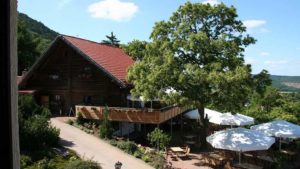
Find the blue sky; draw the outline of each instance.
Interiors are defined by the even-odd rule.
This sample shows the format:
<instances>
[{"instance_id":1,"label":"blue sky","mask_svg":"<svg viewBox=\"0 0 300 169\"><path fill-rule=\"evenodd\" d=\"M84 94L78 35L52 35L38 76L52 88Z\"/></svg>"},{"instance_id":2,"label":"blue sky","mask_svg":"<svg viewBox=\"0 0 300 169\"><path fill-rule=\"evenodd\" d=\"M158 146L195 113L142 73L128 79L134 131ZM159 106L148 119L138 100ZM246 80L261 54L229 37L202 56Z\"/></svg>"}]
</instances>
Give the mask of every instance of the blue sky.
<instances>
[{"instance_id":1,"label":"blue sky","mask_svg":"<svg viewBox=\"0 0 300 169\"><path fill-rule=\"evenodd\" d=\"M154 23L161 20L167 20L178 7L187 1L181 0L83 0L18 0L18 10L43 23L50 28L60 33L79 37L99 42L104 39L106 35L113 31L122 43L130 42L134 39L147 40L152 30ZM247 48L245 54L245 58L246 62L252 64L253 73L257 73L264 69L268 70L271 74L280 75L293 75L300 76L300 0L291 0L287 1L281 0L223 0L224 4L236 6L240 21L243 20L248 29L248 33L257 39L257 43ZM222 2L219 0L195 0L191 2L207 2L212 4Z\"/></svg>"}]
</instances>

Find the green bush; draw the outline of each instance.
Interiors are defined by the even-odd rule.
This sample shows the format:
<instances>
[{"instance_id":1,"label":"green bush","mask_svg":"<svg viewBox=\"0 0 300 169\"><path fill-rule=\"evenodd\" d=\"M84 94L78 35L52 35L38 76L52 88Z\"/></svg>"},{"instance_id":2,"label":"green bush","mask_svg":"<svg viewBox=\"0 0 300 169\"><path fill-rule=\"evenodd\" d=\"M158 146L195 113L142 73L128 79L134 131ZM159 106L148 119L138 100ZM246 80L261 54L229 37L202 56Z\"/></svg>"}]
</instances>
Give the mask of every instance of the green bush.
<instances>
[{"instance_id":1,"label":"green bush","mask_svg":"<svg viewBox=\"0 0 300 169\"><path fill-rule=\"evenodd\" d=\"M78 160L73 160L71 161L66 165L65 169L102 169L102 167L97 163L90 160L86 161Z\"/></svg>"},{"instance_id":2,"label":"green bush","mask_svg":"<svg viewBox=\"0 0 300 169\"><path fill-rule=\"evenodd\" d=\"M20 167L23 168L24 168L32 164L32 161L31 157L30 157L26 155L21 155L20 160Z\"/></svg>"},{"instance_id":3,"label":"green bush","mask_svg":"<svg viewBox=\"0 0 300 169\"><path fill-rule=\"evenodd\" d=\"M118 142L119 141L113 139L109 141L110 144L114 146L117 146Z\"/></svg>"},{"instance_id":4,"label":"green bush","mask_svg":"<svg viewBox=\"0 0 300 169\"><path fill-rule=\"evenodd\" d=\"M135 143L131 141L119 141L117 145L117 147L121 149L127 153L130 154L134 154L134 153L137 149L137 147Z\"/></svg>"},{"instance_id":5,"label":"green bush","mask_svg":"<svg viewBox=\"0 0 300 169\"><path fill-rule=\"evenodd\" d=\"M74 124L74 121L72 119L68 119L67 124L72 125Z\"/></svg>"},{"instance_id":6,"label":"green bush","mask_svg":"<svg viewBox=\"0 0 300 169\"><path fill-rule=\"evenodd\" d=\"M149 155L145 154L142 156L142 160L145 162L149 162L150 160L150 159Z\"/></svg>"},{"instance_id":7,"label":"green bush","mask_svg":"<svg viewBox=\"0 0 300 169\"><path fill-rule=\"evenodd\" d=\"M109 112L108 113L108 108L106 107L103 113L103 120L100 126L99 127L99 133L101 138L111 138L113 133L113 129L111 123L108 118Z\"/></svg>"},{"instance_id":8,"label":"green bush","mask_svg":"<svg viewBox=\"0 0 300 169\"><path fill-rule=\"evenodd\" d=\"M143 153L139 148L134 152L133 156L137 158L142 158L143 154Z\"/></svg>"},{"instance_id":9,"label":"green bush","mask_svg":"<svg viewBox=\"0 0 300 169\"><path fill-rule=\"evenodd\" d=\"M76 120L77 124L83 125L85 121L85 119L84 119L82 114L80 111L79 113L78 111Z\"/></svg>"},{"instance_id":10,"label":"green bush","mask_svg":"<svg viewBox=\"0 0 300 169\"><path fill-rule=\"evenodd\" d=\"M157 169L162 169L164 165L165 161L163 155L157 154L155 154L151 156L150 159L151 163L150 161L150 165Z\"/></svg>"},{"instance_id":11,"label":"green bush","mask_svg":"<svg viewBox=\"0 0 300 169\"><path fill-rule=\"evenodd\" d=\"M51 126L47 118L43 116L39 115L36 115L26 120L22 120L20 124L20 128L19 132L20 138L20 143L21 149L33 150L37 150L46 147L58 146L59 136L59 129L56 128Z\"/></svg>"},{"instance_id":12,"label":"green bush","mask_svg":"<svg viewBox=\"0 0 300 169\"><path fill-rule=\"evenodd\" d=\"M171 139L169 135L165 134L163 131L158 128L154 128L156 129L152 131L152 132L147 135L147 139L149 140L151 144L159 150L160 149L164 149L169 143Z\"/></svg>"}]
</instances>

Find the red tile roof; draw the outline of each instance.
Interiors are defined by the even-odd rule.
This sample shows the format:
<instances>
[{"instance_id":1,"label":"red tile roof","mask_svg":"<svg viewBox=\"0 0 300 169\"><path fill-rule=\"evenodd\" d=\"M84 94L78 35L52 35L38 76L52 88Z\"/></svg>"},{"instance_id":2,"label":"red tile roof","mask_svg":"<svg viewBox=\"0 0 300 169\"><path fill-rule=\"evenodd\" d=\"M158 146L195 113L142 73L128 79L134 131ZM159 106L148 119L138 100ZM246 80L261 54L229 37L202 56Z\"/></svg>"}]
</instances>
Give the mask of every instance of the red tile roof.
<instances>
[{"instance_id":1,"label":"red tile roof","mask_svg":"<svg viewBox=\"0 0 300 169\"><path fill-rule=\"evenodd\" d=\"M134 62L129 55L126 54L122 49L115 47L83 39L75 37L63 35L62 37L69 42L78 49L95 62L109 73L117 79L122 82L126 82L127 71L130 66L133 65Z\"/></svg>"}]
</instances>

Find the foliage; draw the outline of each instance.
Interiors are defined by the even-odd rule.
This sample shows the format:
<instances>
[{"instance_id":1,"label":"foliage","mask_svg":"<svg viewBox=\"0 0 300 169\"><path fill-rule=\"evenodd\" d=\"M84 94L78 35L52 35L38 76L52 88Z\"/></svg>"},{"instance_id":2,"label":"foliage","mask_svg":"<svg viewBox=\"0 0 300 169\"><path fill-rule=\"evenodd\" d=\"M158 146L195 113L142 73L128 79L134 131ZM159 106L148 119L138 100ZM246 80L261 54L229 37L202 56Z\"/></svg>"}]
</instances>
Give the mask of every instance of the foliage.
<instances>
[{"instance_id":1,"label":"foliage","mask_svg":"<svg viewBox=\"0 0 300 169\"><path fill-rule=\"evenodd\" d=\"M299 94L297 93L280 93L278 89L274 88L275 87L268 86L266 89L265 93L262 95L255 92L252 96L250 102L250 104L246 107L244 109L243 113L247 115L251 116L255 118L257 122L266 122L278 119L286 120L295 123L300 124L300 114L299 116L300 108L300 103Z\"/></svg>"},{"instance_id":2,"label":"foliage","mask_svg":"<svg viewBox=\"0 0 300 169\"><path fill-rule=\"evenodd\" d=\"M54 40L58 34L58 33L52 30L47 27L41 22L35 20L31 18L25 14L21 13L18 13L18 22L20 22L24 23L28 30L29 31L40 36L45 39Z\"/></svg>"},{"instance_id":3,"label":"foliage","mask_svg":"<svg viewBox=\"0 0 300 169\"><path fill-rule=\"evenodd\" d=\"M158 154L154 155L151 157L151 160L150 165L154 167L156 169L161 169L163 168L165 163L165 160L163 156L164 155Z\"/></svg>"},{"instance_id":4,"label":"foliage","mask_svg":"<svg viewBox=\"0 0 300 169\"><path fill-rule=\"evenodd\" d=\"M101 166L97 163L91 160L86 161L78 160L75 160L71 161L67 164L65 169L100 169L103 167L99 167Z\"/></svg>"},{"instance_id":5,"label":"foliage","mask_svg":"<svg viewBox=\"0 0 300 169\"><path fill-rule=\"evenodd\" d=\"M20 166L21 168L25 168L27 166L31 165L33 163L31 157L26 155L21 155L20 158Z\"/></svg>"},{"instance_id":6,"label":"foliage","mask_svg":"<svg viewBox=\"0 0 300 169\"><path fill-rule=\"evenodd\" d=\"M137 40L134 40L128 43L129 44L123 45L121 46L123 50L125 50L126 53L134 59L132 60L138 61L143 59L145 55L146 47L148 43L149 42Z\"/></svg>"},{"instance_id":7,"label":"foliage","mask_svg":"<svg viewBox=\"0 0 300 169\"><path fill-rule=\"evenodd\" d=\"M272 79L271 81L270 75L267 70L263 70L258 74L253 76L254 80L255 89L257 93L262 94L265 92L267 86L270 86L272 83Z\"/></svg>"},{"instance_id":8,"label":"foliage","mask_svg":"<svg viewBox=\"0 0 300 169\"><path fill-rule=\"evenodd\" d=\"M20 105L19 106L19 126L20 146L21 150L25 149L28 150L37 150L42 148L54 146L58 145L59 137L59 130L51 126L49 122L49 110L45 108L41 107L36 104L31 96L20 96L19 101Z\"/></svg>"},{"instance_id":9,"label":"foliage","mask_svg":"<svg viewBox=\"0 0 300 169\"><path fill-rule=\"evenodd\" d=\"M271 75L272 83L273 86L277 88L281 91L292 92L300 92L300 87L296 88L291 86L287 86L286 83L293 83L298 84L299 87L300 84L300 76L283 76Z\"/></svg>"},{"instance_id":10,"label":"foliage","mask_svg":"<svg viewBox=\"0 0 300 169\"><path fill-rule=\"evenodd\" d=\"M157 148L159 151L159 149L163 149L167 146L171 139L169 135L165 134L163 131L158 128L156 128L150 133L148 133L147 138L153 146Z\"/></svg>"},{"instance_id":11,"label":"foliage","mask_svg":"<svg viewBox=\"0 0 300 169\"><path fill-rule=\"evenodd\" d=\"M137 148L135 152L133 154L134 157L138 158L142 158L143 154L143 151L141 149Z\"/></svg>"},{"instance_id":12,"label":"foliage","mask_svg":"<svg viewBox=\"0 0 300 169\"><path fill-rule=\"evenodd\" d=\"M137 147L135 143L131 141L127 140L129 141L119 141L117 145L117 147L121 149L127 153L130 154L134 154L134 153L137 149Z\"/></svg>"},{"instance_id":13,"label":"foliage","mask_svg":"<svg viewBox=\"0 0 300 169\"><path fill-rule=\"evenodd\" d=\"M37 48L38 44L35 40L32 34L30 34L24 25L25 24L19 23L18 26L18 34L17 38L18 42L18 74L21 75L23 70L28 70L32 65L38 57L40 54L40 53Z\"/></svg>"},{"instance_id":14,"label":"foliage","mask_svg":"<svg viewBox=\"0 0 300 169\"><path fill-rule=\"evenodd\" d=\"M85 121L85 120L81 112L78 112L77 114L76 123L80 125L83 125Z\"/></svg>"},{"instance_id":15,"label":"foliage","mask_svg":"<svg viewBox=\"0 0 300 169\"><path fill-rule=\"evenodd\" d=\"M18 16L18 74L21 75L22 70L29 70L29 69L45 49L48 48L51 42L58 34L47 27L42 23L35 20L22 13L19 13Z\"/></svg>"},{"instance_id":16,"label":"foliage","mask_svg":"<svg viewBox=\"0 0 300 169\"><path fill-rule=\"evenodd\" d=\"M21 169L64 169L68 167L72 167L76 168L76 166L79 167L83 167L87 166L89 168L93 168L89 166L94 166L98 165L98 164L89 160L85 162L86 161L81 161L74 151L59 148L61 152L55 150L50 148L45 148L47 149L43 149L34 151L27 151L26 154L21 154ZM100 168L99 165L98 168Z\"/></svg>"},{"instance_id":17,"label":"foliage","mask_svg":"<svg viewBox=\"0 0 300 169\"><path fill-rule=\"evenodd\" d=\"M74 121L72 119L68 119L67 124L72 125L74 124Z\"/></svg>"},{"instance_id":18,"label":"foliage","mask_svg":"<svg viewBox=\"0 0 300 169\"><path fill-rule=\"evenodd\" d=\"M142 157L142 160L145 162L149 162L150 160L150 158L148 154L144 154Z\"/></svg>"},{"instance_id":19,"label":"foliage","mask_svg":"<svg viewBox=\"0 0 300 169\"><path fill-rule=\"evenodd\" d=\"M110 35L106 35L107 40L102 40L103 45L104 44L111 45L117 47L121 46L120 45L120 42L113 33L112 31Z\"/></svg>"},{"instance_id":20,"label":"foliage","mask_svg":"<svg viewBox=\"0 0 300 169\"><path fill-rule=\"evenodd\" d=\"M103 119L101 124L99 128L100 137L103 138L111 138L113 133L113 129L111 123L108 118L109 112L107 107L105 107L105 109L103 113Z\"/></svg>"},{"instance_id":21,"label":"foliage","mask_svg":"<svg viewBox=\"0 0 300 169\"><path fill-rule=\"evenodd\" d=\"M249 95L253 89L253 79L251 74L251 66L244 63L243 54L246 47L256 41L246 33L246 28L241 20L237 19L236 9L232 6L227 8L223 3L213 6L207 4L187 2L176 11L173 14L167 21L161 21L156 23L150 36L152 42L147 45L144 58L140 61L135 63L129 70L128 79L135 87L130 92L136 96L142 96L147 100L157 98L170 104L176 104L195 107L199 109L200 116L202 127L201 133L203 134L201 142L203 146L206 144L206 131L207 121L204 120L204 107L210 104L212 104L219 109L225 111L236 112L240 111L249 100Z\"/></svg>"}]
</instances>

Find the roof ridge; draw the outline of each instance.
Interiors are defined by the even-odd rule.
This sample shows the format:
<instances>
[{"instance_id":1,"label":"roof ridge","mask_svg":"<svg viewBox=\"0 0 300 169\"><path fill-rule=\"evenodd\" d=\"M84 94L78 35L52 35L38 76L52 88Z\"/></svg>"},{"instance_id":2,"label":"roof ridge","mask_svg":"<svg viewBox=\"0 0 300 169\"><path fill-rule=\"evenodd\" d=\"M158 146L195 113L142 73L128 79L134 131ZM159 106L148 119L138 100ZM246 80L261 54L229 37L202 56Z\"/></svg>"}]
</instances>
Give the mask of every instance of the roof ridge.
<instances>
[{"instance_id":1,"label":"roof ridge","mask_svg":"<svg viewBox=\"0 0 300 169\"><path fill-rule=\"evenodd\" d=\"M120 49L122 48L117 47L112 45L106 44L99 42L94 41L82 38L69 35L61 34L59 35L63 37L65 37L63 36L74 38L81 40L88 41L88 42L95 43L99 45L102 45L115 48Z\"/></svg>"}]
</instances>

